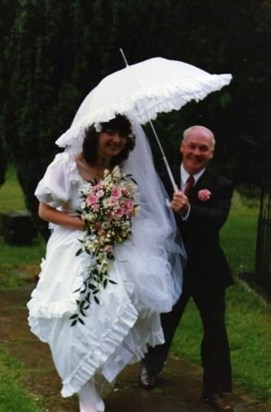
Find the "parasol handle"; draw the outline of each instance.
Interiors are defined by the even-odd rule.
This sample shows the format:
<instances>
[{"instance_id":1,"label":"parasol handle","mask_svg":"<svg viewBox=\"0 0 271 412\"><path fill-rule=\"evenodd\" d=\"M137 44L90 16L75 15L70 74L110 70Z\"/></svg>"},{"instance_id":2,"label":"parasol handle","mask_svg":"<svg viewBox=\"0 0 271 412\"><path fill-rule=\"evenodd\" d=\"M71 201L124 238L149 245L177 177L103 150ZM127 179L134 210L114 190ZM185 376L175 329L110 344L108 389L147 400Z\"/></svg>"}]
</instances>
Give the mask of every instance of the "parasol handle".
<instances>
[{"instance_id":1,"label":"parasol handle","mask_svg":"<svg viewBox=\"0 0 271 412\"><path fill-rule=\"evenodd\" d=\"M176 192L178 189L178 187L175 181L171 170L167 159L162 146L152 121L151 120L147 120L150 125L154 135L157 143L162 155L162 157L171 182L174 190ZM126 66L127 68L129 65L127 59L124 52L122 48L119 49Z\"/></svg>"}]
</instances>

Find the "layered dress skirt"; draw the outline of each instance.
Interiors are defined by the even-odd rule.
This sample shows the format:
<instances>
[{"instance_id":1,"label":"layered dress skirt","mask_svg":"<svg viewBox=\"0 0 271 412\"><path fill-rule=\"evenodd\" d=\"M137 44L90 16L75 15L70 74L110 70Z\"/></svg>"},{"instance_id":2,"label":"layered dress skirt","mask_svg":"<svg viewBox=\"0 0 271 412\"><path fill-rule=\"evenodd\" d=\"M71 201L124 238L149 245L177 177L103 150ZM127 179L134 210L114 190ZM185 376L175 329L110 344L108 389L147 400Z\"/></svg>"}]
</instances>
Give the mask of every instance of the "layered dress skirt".
<instances>
[{"instance_id":1,"label":"layered dress skirt","mask_svg":"<svg viewBox=\"0 0 271 412\"><path fill-rule=\"evenodd\" d=\"M86 253L76 254L81 245L80 241L84 232L59 225L51 225L51 235L48 241L45 258L42 262L39 280L27 305L29 310L29 324L32 332L42 341L47 343L50 347L54 363L62 381L62 396L67 397L79 392L86 382L100 375L108 382L113 382L118 373L128 364L136 362L143 358L148 345L154 346L165 342L160 321L160 313L170 311L178 296L172 276L172 266L169 261L165 243L160 241L167 235L160 233L159 222L152 219L151 209L143 205L138 216L133 219L131 237L125 242L114 249L115 258L110 267L110 279L114 282L99 290L99 304L92 300L84 318L84 324L77 322L73 327L71 317L77 312L79 295L91 257ZM69 153L62 153L57 155L48 168L36 191L36 195L40 201L65 212L75 214L80 206L80 188L86 183L79 174L74 158ZM170 248L173 255L179 253L177 245L171 244Z\"/></svg>"}]
</instances>

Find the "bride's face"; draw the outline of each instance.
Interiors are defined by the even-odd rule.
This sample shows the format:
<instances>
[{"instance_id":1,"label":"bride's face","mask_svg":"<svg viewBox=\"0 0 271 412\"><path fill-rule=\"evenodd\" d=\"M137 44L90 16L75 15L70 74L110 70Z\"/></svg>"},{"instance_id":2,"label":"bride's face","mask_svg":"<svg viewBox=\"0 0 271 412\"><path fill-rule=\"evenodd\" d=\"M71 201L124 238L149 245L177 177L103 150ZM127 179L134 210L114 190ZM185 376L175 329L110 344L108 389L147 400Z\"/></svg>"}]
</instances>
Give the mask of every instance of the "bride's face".
<instances>
[{"instance_id":1,"label":"bride's face","mask_svg":"<svg viewBox=\"0 0 271 412\"><path fill-rule=\"evenodd\" d=\"M98 152L98 156L105 157L113 157L117 155L123 150L126 145L127 141L127 136L126 136L115 130L109 129L108 129L100 133L99 137Z\"/></svg>"}]
</instances>

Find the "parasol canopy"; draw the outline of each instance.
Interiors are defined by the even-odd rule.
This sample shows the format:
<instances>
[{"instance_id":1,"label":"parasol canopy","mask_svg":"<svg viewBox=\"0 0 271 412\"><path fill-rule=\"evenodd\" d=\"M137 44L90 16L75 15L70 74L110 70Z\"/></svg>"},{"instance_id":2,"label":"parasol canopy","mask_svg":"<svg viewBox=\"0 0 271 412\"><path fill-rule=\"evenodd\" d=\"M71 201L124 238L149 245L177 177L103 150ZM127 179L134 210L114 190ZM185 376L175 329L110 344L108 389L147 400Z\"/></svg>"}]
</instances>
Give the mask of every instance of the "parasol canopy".
<instances>
[{"instance_id":1,"label":"parasol canopy","mask_svg":"<svg viewBox=\"0 0 271 412\"><path fill-rule=\"evenodd\" d=\"M198 101L203 99L212 92L217 91L229 84L232 78L231 74L211 74L190 64L179 61L155 57L126 67L107 76L86 96L78 110L70 128L55 142L60 147L71 147L76 151L81 147L82 143L83 130L90 125L108 121L115 117L116 113L127 115L130 119L134 119L143 125L150 122L156 139L168 168L166 159L158 137L151 121L155 119L159 113L165 113L175 110L179 110L187 103L193 100Z\"/></svg>"}]
</instances>

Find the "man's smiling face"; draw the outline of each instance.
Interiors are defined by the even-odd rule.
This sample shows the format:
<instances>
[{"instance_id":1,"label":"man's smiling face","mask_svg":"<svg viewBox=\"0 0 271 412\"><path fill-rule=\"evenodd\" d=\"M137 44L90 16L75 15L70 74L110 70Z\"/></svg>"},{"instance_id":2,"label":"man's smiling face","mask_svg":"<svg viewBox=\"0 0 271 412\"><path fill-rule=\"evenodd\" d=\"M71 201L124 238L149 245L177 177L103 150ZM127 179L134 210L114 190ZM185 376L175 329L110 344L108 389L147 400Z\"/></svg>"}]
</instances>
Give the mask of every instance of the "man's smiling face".
<instances>
[{"instance_id":1,"label":"man's smiling face","mask_svg":"<svg viewBox=\"0 0 271 412\"><path fill-rule=\"evenodd\" d=\"M182 159L183 165L186 171L191 174L195 174L199 172L206 167L209 161L213 158L214 154L214 143L213 139L206 130L199 128L195 128L189 132L189 133L182 142L180 147L180 151L182 155Z\"/></svg>"}]
</instances>

